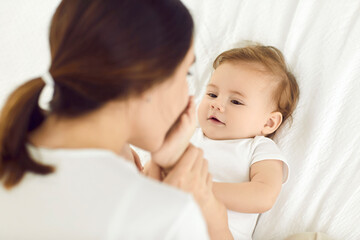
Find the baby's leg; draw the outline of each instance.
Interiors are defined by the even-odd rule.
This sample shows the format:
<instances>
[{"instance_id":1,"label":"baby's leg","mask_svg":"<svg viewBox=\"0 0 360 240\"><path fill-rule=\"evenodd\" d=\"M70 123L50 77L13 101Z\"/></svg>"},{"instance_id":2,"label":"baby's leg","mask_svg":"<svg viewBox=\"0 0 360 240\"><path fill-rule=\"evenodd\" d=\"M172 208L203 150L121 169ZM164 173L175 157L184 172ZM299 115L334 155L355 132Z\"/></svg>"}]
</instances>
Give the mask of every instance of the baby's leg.
<instances>
[{"instance_id":1,"label":"baby's leg","mask_svg":"<svg viewBox=\"0 0 360 240\"><path fill-rule=\"evenodd\" d=\"M171 168L181 156L189 145L189 142L194 132L196 125L195 106L194 101L192 97L190 97L188 105L177 121L166 136L163 146L157 151L151 154L152 161L153 161L160 166L165 169Z\"/></svg>"}]
</instances>

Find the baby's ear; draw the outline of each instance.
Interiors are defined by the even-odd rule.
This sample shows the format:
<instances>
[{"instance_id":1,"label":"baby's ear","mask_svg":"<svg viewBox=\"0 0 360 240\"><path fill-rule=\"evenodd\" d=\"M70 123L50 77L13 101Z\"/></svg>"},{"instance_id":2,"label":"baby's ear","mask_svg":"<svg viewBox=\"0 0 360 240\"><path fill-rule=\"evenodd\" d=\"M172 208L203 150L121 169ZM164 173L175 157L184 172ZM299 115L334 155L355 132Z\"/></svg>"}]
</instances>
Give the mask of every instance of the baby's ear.
<instances>
[{"instance_id":1,"label":"baby's ear","mask_svg":"<svg viewBox=\"0 0 360 240\"><path fill-rule=\"evenodd\" d=\"M262 131L262 135L265 136L266 136L274 132L278 129L282 122L282 114L279 112L272 112L267 120L266 124L265 124L263 129Z\"/></svg>"}]
</instances>

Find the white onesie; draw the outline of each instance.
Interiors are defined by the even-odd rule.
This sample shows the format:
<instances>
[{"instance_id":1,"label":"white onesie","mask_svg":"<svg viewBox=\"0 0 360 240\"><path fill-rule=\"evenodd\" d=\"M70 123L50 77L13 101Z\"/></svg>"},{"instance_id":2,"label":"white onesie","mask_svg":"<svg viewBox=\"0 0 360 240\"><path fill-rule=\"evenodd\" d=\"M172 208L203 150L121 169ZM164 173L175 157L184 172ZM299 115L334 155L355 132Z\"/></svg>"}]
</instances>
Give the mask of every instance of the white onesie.
<instances>
[{"instance_id":1,"label":"white onesie","mask_svg":"<svg viewBox=\"0 0 360 240\"><path fill-rule=\"evenodd\" d=\"M202 132L201 128L197 128L191 140L192 143L203 150L205 159L207 159L209 164L209 171L212 175L215 182L227 182L232 183L245 182L249 182L249 173L251 165L257 162L268 159L276 159L284 162L283 173L283 184L287 181L289 170L288 164L274 141L269 138L262 136L257 136L253 138L226 140L213 140L206 137ZM255 214L241 213L229 210L228 211L229 226L235 240L236 239L247 240L252 239L252 236L259 214Z\"/></svg>"}]
</instances>

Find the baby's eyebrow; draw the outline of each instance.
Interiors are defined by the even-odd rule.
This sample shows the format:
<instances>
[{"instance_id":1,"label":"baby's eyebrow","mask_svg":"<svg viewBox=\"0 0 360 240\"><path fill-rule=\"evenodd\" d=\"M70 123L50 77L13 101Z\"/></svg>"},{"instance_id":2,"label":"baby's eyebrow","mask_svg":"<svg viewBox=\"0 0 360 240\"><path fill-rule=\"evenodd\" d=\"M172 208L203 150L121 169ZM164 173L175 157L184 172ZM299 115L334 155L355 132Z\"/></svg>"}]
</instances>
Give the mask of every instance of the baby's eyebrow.
<instances>
[{"instance_id":1,"label":"baby's eyebrow","mask_svg":"<svg viewBox=\"0 0 360 240\"><path fill-rule=\"evenodd\" d=\"M237 94L245 98L246 98L246 95L240 92L233 90L231 91L230 92L230 93Z\"/></svg>"},{"instance_id":2,"label":"baby's eyebrow","mask_svg":"<svg viewBox=\"0 0 360 240\"><path fill-rule=\"evenodd\" d=\"M243 93L238 91L232 90L231 89L230 93L239 95L245 98L246 98L246 95ZM219 88L214 84L208 84L207 87L211 87L217 89Z\"/></svg>"},{"instance_id":3,"label":"baby's eyebrow","mask_svg":"<svg viewBox=\"0 0 360 240\"><path fill-rule=\"evenodd\" d=\"M208 84L207 87L212 87L217 89L219 88L215 85L213 84Z\"/></svg>"}]
</instances>

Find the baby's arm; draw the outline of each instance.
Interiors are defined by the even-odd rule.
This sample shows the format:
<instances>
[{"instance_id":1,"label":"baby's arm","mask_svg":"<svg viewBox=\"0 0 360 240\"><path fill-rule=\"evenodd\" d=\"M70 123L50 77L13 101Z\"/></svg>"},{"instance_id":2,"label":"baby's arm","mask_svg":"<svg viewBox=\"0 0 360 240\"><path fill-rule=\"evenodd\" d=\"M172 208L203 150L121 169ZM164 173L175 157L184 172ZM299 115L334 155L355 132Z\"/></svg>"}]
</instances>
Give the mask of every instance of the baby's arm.
<instances>
[{"instance_id":1,"label":"baby's arm","mask_svg":"<svg viewBox=\"0 0 360 240\"><path fill-rule=\"evenodd\" d=\"M275 203L282 187L283 173L282 169L283 167L283 162L279 160L263 160L253 164L250 169L250 182L236 183L223 183L213 182L213 191L216 197L225 204L228 209L239 212L248 213L261 213L270 210Z\"/></svg>"}]
</instances>

